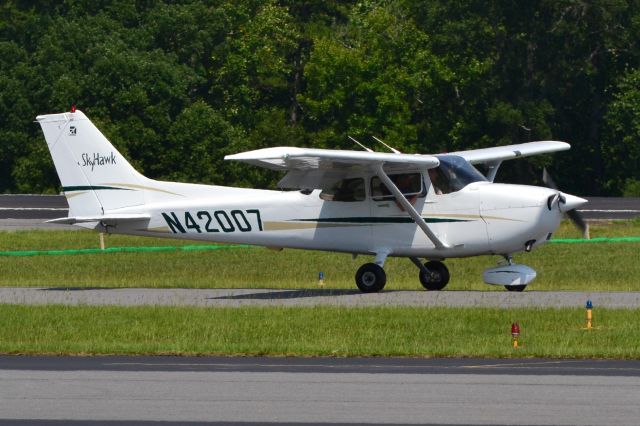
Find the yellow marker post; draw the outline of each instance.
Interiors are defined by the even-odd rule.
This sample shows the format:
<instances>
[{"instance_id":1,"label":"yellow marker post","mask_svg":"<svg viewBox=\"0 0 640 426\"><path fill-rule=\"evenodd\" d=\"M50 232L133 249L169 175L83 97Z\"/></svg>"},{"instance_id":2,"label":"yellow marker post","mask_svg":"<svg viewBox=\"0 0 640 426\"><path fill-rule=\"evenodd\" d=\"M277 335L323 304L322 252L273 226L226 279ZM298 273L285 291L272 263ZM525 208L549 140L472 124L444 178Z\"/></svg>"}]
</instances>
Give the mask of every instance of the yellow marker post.
<instances>
[{"instance_id":1,"label":"yellow marker post","mask_svg":"<svg viewBox=\"0 0 640 426\"><path fill-rule=\"evenodd\" d=\"M586 326L587 330L591 330L592 328L592 322L593 318L592 313L593 305L591 300L588 300L586 304L586 318L587 322Z\"/></svg>"},{"instance_id":2,"label":"yellow marker post","mask_svg":"<svg viewBox=\"0 0 640 426\"><path fill-rule=\"evenodd\" d=\"M324 287L324 274L323 272L319 272L318 277L318 284L320 287Z\"/></svg>"}]
</instances>

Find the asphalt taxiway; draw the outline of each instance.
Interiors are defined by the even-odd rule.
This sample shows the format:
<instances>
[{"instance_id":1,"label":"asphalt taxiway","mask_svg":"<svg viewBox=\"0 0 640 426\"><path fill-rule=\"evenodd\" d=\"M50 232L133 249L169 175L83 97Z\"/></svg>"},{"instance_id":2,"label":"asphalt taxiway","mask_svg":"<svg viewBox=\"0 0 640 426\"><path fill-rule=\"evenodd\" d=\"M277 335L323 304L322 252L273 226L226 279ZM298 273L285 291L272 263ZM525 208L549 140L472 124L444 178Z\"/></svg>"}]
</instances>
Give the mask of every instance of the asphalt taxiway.
<instances>
[{"instance_id":1,"label":"asphalt taxiway","mask_svg":"<svg viewBox=\"0 0 640 426\"><path fill-rule=\"evenodd\" d=\"M0 424L41 424L44 420L87 424L154 424L150 423L183 424L188 422L254 424L276 423L341 424L422 424L635 425L640 414L640 361L546 360L542 359L502 360L481 359L323 358L302 359L298 358L80 357L41 357L3 356L0 362Z\"/></svg>"},{"instance_id":2,"label":"asphalt taxiway","mask_svg":"<svg viewBox=\"0 0 640 426\"><path fill-rule=\"evenodd\" d=\"M214 307L265 306L336 306L349 307L382 306L455 307L538 308L583 307L588 299L598 308L640 308L640 292L577 292L527 291L520 293L501 291L448 291L438 292L391 290L366 295L357 290L335 289L294 289L288 290L266 289L162 289L140 288L70 288L61 286L44 288L28 287L0 287L0 303L11 304L44 305L55 304L77 306L191 306Z\"/></svg>"}]
</instances>

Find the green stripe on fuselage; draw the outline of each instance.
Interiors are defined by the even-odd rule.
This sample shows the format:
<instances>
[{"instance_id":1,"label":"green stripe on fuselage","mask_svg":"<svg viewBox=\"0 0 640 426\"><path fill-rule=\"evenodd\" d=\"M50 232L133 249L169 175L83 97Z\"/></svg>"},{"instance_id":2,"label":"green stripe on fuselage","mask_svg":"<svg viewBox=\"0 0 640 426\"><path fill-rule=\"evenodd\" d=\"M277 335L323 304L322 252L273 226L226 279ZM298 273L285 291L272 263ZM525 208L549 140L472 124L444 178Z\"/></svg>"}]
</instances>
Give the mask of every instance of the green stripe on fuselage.
<instances>
[{"instance_id":1,"label":"green stripe on fuselage","mask_svg":"<svg viewBox=\"0 0 640 426\"><path fill-rule=\"evenodd\" d=\"M390 224L413 223L413 219L409 217L344 217L340 218L328 218L306 219L293 219L293 221L327 223L355 223L359 224L368 223L386 223ZM440 218L423 218L426 223L441 223L464 222L472 221L472 219L462 219Z\"/></svg>"},{"instance_id":2,"label":"green stripe on fuselage","mask_svg":"<svg viewBox=\"0 0 640 426\"><path fill-rule=\"evenodd\" d=\"M63 192L83 191L100 190L124 190L128 191L132 189L114 187L106 186L70 186L68 187L62 187Z\"/></svg>"}]
</instances>

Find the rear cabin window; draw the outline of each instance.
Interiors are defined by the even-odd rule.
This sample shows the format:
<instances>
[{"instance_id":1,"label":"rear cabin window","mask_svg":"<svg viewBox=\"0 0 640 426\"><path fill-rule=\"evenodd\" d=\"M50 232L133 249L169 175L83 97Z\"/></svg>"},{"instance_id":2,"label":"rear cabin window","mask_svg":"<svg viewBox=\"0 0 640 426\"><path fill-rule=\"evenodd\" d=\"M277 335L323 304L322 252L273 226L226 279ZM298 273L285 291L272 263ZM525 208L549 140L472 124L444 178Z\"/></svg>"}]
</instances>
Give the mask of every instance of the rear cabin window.
<instances>
[{"instance_id":1,"label":"rear cabin window","mask_svg":"<svg viewBox=\"0 0 640 426\"><path fill-rule=\"evenodd\" d=\"M366 196L365 189L365 182L363 178L349 178L338 181L334 186L329 189L323 190L320 194L320 198L327 201L353 202L360 201L364 201Z\"/></svg>"},{"instance_id":2,"label":"rear cabin window","mask_svg":"<svg viewBox=\"0 0 640 426\"><path fill-rule=\"evenodd\" d=\"M401 174L388 175L392 181L405 197L411 197L423 195L422 177L420 173L405 173ZM381 181L377 176L376 176L371 179L371 184L372 198L376 201L395 199L391 192Z\"/></svg>"}]
</instances>

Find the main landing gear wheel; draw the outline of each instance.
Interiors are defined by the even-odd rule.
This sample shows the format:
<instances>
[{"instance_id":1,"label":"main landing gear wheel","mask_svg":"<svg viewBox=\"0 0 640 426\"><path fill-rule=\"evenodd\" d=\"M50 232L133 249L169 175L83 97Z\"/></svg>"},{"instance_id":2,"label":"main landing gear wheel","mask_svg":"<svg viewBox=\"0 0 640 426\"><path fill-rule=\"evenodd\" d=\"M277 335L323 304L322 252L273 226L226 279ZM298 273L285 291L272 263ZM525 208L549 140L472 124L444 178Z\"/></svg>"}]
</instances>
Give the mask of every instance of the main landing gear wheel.
<instances>
[{"instance_id":1,"label":"main landing gear wheel","mask_svg":"<svg viewBox=\"0 0 640 426\"><path fill-rule=\"evenodd\" d=\"M427 270L427 272L420 270L419 277L421 283L426 290L441 290L448 284L450 277L448 269L442 262L436 261L429 261L424 265Z\"/></svg>"},{"instance_id":2,"label":"main landing gear wheel","mask_svg":"<svg viewBox=\"0 0 640 426\"><path fill-rule=\"evenodd\" d=\"M510 286L505 286L506 290L512 292L520 292L524 291L527 286L528 285L514 285Z\"/></svg>"},{"instance_id":3,"label":"main landing gear wheel","mask_svg":"<svg viewBox=\"0 0 640 426\"><path fill-rule=\"evenodd\" d=\"M361 266L358 270L355 277L356 284L362 292L367 293L379 292L383 289L386 283L386 273L382 267L374 263L368 263Z\"/></svg>"}]
</instances>

